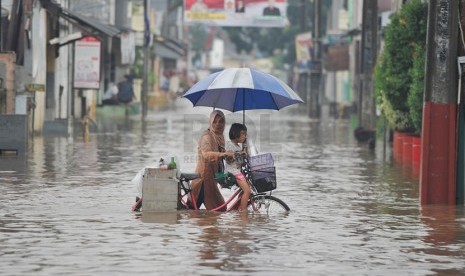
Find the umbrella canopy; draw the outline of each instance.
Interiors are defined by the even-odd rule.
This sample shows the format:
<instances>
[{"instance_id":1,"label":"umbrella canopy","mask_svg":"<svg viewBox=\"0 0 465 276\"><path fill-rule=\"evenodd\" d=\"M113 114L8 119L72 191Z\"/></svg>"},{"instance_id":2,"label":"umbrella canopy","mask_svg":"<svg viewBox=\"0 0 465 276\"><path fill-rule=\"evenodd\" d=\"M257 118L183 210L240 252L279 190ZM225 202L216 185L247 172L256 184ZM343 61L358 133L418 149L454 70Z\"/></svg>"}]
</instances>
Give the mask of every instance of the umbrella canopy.
<instances>
[{"instance_id":1,"label":"umbrella canopy","mask_svg":"<svg viewBox=\"0 0 465 276\"><path fill-rule=\"evenodd\" d=\"M224 109L233 112L243 110L264 109L279 110L284 107L298 103L303 103L303 101L289 86L279 79L269 74L248 68L228 68L210 75L201 80L190 88L183 96L192 102L194 106L204 106Z\"/></svg>"}]
</instances>

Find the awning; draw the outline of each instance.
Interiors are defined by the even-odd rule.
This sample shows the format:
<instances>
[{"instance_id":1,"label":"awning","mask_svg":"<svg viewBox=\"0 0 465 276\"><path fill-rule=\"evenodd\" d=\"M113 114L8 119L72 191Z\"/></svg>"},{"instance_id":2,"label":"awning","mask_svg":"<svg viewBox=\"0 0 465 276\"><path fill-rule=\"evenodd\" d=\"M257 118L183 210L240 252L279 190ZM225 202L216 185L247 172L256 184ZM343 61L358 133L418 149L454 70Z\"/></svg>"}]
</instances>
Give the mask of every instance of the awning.
<instances>
[{"instance_id":1,"label":"awning","mask_svg":"<svg viewBox=\"0 0 465 276\"><path fill-rule=\"evenodd\" d=\"M55 16L60 16L65 19L74 24L88 33L98 35L95 32L105 35L109 37L113 37L121 33L121 30L111 25L99 22L98 20L84 16L61 7L60 5L51 0L40 0L43 7L50 13Z\"/></svg>"},{"instance_id":2,"label":"awning","mask_svg":"<svg viewBox=\"0 0 465 276\"><path fill-rule=\"evenodd\" d=\"M187 46L180 42L177 42L172 39L167 38L163 38L158 36L154 40L154 53L158 56L162 58L178 59L187 55Z\"/></svg>"},{"instance_id":3,"label":"awning","mask_svg":"<svg viewBox=\"0 0 465 276\"><path fill-rule=\"evenodd\" d=\"M111 25L105 24L98 21L92 18L86 17L82 15L77 14L65 9L62 9L62 14L61 12L62 17L68 20L69 20L72 24L74 20L75 22L82 26L86 26L97 31L110 37L113 37L119 34L121 31L117 28Z\"/></svg>"}]
</instances>

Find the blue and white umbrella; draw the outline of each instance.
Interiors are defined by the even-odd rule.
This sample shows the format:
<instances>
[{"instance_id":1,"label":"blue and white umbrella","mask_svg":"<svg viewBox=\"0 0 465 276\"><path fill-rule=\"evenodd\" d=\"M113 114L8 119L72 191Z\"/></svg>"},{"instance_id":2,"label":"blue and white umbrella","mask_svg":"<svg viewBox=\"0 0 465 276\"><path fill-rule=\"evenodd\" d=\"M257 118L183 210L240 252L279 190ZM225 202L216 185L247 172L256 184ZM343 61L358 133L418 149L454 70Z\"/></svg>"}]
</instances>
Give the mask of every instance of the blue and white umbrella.
<instances>
[{"instance_id":1,"label":"blue and white umbrella","mask_svg":"<svg viewBox=\"0 0 465 276\"><path fill-rule=\"evenodd\" d=\"M204 78L191 87L183 96L192 102L194 106L204 106L224 109L232 112L259 109L264 109L279 110L284 107L304 102L289 86L279 79L269 74L248 68L229 68L212 74Z\"/></svg>"}]
</instances>

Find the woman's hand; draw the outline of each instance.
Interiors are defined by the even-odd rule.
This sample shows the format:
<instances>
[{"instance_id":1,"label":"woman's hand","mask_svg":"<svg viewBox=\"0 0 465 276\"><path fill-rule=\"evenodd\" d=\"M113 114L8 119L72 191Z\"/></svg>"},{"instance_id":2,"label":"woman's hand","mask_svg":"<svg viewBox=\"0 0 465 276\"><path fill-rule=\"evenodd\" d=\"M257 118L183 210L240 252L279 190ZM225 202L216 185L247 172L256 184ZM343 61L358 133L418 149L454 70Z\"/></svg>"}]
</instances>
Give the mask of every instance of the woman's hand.
<instances>
[{"instance_id":1,"label":"woman's hand","mask_svg":"<svg viewBox=\"0 0 465 276\"><path fill-rule=\"evenodd\" d=\"M234 152L230 150L227 151L222 154L222 157L231 158L234 160Z\"/></svg>"}]
</instances>

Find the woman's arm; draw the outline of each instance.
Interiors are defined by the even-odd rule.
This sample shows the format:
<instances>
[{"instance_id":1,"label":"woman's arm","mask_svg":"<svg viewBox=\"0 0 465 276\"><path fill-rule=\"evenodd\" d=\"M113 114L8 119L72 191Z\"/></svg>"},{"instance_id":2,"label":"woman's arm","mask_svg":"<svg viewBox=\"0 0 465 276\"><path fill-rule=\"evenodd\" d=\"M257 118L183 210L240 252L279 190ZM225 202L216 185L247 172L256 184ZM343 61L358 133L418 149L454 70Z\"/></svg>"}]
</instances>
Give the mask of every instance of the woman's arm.
<instances>
[{"instance_id":1,"label":"woman's arm","mask_svg":"<svg viewBox=\"0 0 465 276\"><path fill-rule=\"evenodd\" d=\"M232 151L221 152L220 153L216 147L216 142L215 144L209 136L210 135L203 135L200 140L199 143L199 152L202 158L206 161L211 162L216 161L219 159L223 157L229 156L233 156L234 155Z\"/></svg>"}]
</instances>

